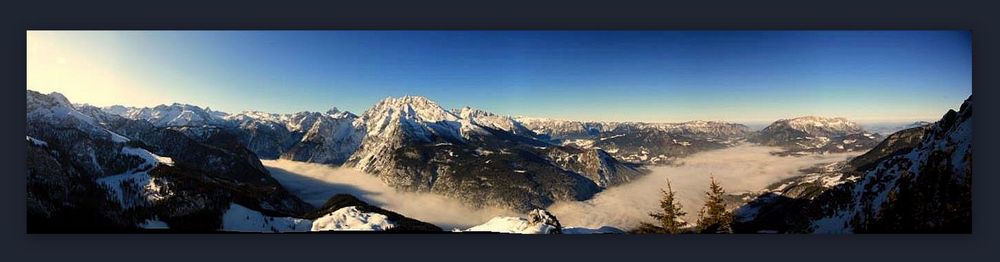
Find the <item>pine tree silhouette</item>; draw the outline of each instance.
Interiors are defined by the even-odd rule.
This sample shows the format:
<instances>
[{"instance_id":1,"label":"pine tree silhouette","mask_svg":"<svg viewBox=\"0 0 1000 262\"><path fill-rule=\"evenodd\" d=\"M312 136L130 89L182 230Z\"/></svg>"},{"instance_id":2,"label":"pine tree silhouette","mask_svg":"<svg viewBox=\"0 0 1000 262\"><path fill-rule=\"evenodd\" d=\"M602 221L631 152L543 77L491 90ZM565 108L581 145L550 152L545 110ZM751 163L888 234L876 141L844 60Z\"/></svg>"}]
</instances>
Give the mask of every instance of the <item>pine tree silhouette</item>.
<instances>
[{"instance_id":1,"label":"pine tree silhouette","mask_svg":"<svg viewBox=\"0 0 1000 262\"><path fill-rule=\"evenodd\" d=\"M681 232L681 229L686 223L681 219L686 213L682 211L682 206L675 200L675 193L672 189L671 183L668 178L667 183L667 189L665 190L661 189L663 196L660 202L661 212L653 213L649 215L657 220L665 233L672 234L676 234Z\"/></svg>"},{"instance_id":2,"label":"pine tree silhouette","mask_svg":"<svg viewBox=\"0 0 1000 262\"><path fill-rule=\"evenodd\" d=\"M725 191L712 176L708 191L706 193L707 200L699 213L698 225L697 227L700 233L733 233L731 225L733 219L731 213L726 210L724 199Z\"/></svg>"}]
</instances>

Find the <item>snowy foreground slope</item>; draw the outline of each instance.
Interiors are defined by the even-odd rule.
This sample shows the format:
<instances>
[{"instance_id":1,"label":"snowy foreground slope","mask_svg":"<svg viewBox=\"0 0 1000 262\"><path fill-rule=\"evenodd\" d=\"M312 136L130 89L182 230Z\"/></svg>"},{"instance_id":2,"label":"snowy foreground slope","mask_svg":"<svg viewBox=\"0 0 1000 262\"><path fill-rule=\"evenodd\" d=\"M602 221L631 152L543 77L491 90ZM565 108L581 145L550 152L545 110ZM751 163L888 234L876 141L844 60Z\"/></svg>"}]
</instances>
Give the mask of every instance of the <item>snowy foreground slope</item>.
<instances>
[{"instance_id":1,"label":"snowy foreground slope","mask_svg":"<svg viewBox=\"0 0 1000 262\"><path fill-rule=\"evenodd\" d=\"M971 232L971 207L972 103L971 98L963 104L959 112L950 111L928 130L923 140L909 152L884 159L872 168L864 172L856 182L847 185L831 194L840 197L823 202L822 217L812 220L810 229L815 232L825 233L872 232L895 232L903 230L911 232Z\"/></svg>"},{"instance_id":2,"label":"snowy foreground slope","mask_svg":"<svg viewBox=\"0 0 1000 262\"><path fill-rule=\"evenodd\" d=\"M362 212L356 206L345 207L326 214L314 220L289 217L272 217L233 203L223 217L223 225L221 229L225 231L244 232L297 232L320 231L382 231L393 228L395 224L388 220L387 216L376 213Z\"/></svg>"},{"instance_id":3,"label":"snowy foreground slope","mask_svg":"<svg viewBox=\"0 0 1000 262\"><path fill-rule=\"evenodd\" d=\"M971 189L972 103L971 98L963 104L958 112L949 111L936 123L902 130L891 135L865 154L837 165L812 169L813 175L793 178L773 185L748 204L736 210L737 228L747 232L765 231L782 232L839 233L971 233Z\"/></svg>"},{"instance_id":4,"label":"snowy foreground slope","mask_svg":"<svg viewBox=\"0 0 1000 262\"><path fill-rule=\"evenodd\" d=\"M611 227L603 227L596 229L577 227L563 227L555 216L544 210L536 209L528 213L527 218L517 217L505 217L507 216L496 217L483 224L472 227L465 230L457 230L454 232L485 232L515 234L614 234L625 233L622 230Z\"/></svg>"}]
</instances>

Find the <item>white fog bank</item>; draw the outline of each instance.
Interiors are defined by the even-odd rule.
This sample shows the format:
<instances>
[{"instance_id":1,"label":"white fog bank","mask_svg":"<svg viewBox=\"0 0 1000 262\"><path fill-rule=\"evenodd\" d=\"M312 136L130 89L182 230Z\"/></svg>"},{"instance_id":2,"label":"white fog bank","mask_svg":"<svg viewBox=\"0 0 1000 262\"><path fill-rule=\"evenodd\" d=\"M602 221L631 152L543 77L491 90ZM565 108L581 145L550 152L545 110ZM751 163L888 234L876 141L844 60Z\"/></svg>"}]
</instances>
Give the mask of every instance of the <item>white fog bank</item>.
<instances>
[{"instance_id":1,"label":"white fog bank","mask_svg":"<svg viewBox=\"0 0 1000 262\"><path fill-rule=\"evenodd\" d=\"M695 221L709 183L709 177L714 176L727 193L736 193L760 190L770 184L783 179L800 175L800 169L823 163L830 163L844 160L862 153L858 152L790 157L773 156L769 152L780 151L780 148L751 145L746 144L725 149L704 152L692 155L681 160L683 164L679 166L660 166L651 168L651 173L630 183L606 189L588 201L558 202L547 209L556 216L564 226L595 227L607 225L627 229L631 228L642 222L652 222L648 214L658 208L662 188L666 188L666 180L669 179L689 222Z\"/></svg>"},{"instance_id":2,"label":"white fog bank","mask_svg":"<svg viewBox=\"0 0 1000 262\"><path fill-rule=\"evenodd\" d=\"M464 229L484 223L496 216L512 216L516 213L498 208L475 209L467 206L458 200L430 193L400 192L386 185L373 175L367 174L348 168L333 167L325 165L285 160L261 160L263 164L282 185L292 193L316 207L320 207L332 196L339 193L351 194L366 202L411 218L437 225L446 231L456 228Z\"/></svg>"},{"instance_id":3,"label":"white fog bank","mask_svg":"<svg viewBox=\"0 0 1000 262\"><path fill-rule=\"evenodd\" d=\"M741 145L734 147L695 154L681 160L683 165L651 167L650 173L630 183L606 189L587 201L559 202L547 208L565 226L595 228L607 226L629 229L644 221L651 222L648 213L654 211L661 196L660 189L665 187L665 181L669 178L680 202L687 213L687 220L693 222L704 199L710 175L714 176L729 194L760 190L770 184L786 178L802 175L799 170L816 164L837 162L858 155L863 152L803 156L799 157L780 157L769 154L780 148L749 145ZM369 203L415 219L435 224L446 230L467 228L484 223L496 216L519 216L514 212L498 208L479 209L468 207L458 200L430 193L400 192L386 185L375 176L347 168L284 160L263 160L262 162L285 188L314 206L321 206L330 197L338 193L351 194Z\"/></svg>"}]
</instances>

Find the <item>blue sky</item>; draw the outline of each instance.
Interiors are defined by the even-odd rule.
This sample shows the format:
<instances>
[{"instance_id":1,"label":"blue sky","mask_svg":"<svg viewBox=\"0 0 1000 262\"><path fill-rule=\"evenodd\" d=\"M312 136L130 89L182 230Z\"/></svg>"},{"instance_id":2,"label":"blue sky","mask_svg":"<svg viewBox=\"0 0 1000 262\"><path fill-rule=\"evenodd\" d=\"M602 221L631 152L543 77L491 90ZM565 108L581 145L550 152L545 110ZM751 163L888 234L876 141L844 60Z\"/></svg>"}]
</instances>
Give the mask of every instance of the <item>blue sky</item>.
<instances>
[{"instance_id":1,"label":"blue sky","mask_svg":"<svg viewBox=\"0 0 1000 262\"><path fill-rule=\"evenodd\" d=\"M273 112L324 111L334 106L359 113L386 96L418 95L429 97L447 108L471 106L503 114L586 120L673 122L691 120L721 120L741 122L762 122L804 115L844 116L861 122L882 121L936 120L948 109L958 107L971 93L971 35L965 31L28 31L28 89L46 92L59 91L75 102L143 106L180 102L231 112L258 110Z\"/></svg>"}]
</instances>

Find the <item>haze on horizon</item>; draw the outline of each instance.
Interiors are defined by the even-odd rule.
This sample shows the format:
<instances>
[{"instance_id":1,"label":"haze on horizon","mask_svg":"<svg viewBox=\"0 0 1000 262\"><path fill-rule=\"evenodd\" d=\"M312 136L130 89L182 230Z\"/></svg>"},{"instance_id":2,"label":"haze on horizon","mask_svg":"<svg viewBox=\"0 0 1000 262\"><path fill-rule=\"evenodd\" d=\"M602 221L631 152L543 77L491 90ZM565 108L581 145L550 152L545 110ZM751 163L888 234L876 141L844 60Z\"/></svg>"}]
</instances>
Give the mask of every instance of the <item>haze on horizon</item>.
<instances>
[{"instance_id":1,"label":"haze on horizon","mask_svg":"<svg viewBox=\"0 0 1000 262\"><path fill-rule=\"evenodd\" d=\"M948 109L957 108L971 93L971 35L966 31L27 31L27 89L43 92L61 92L74 102L98 105L154 106L159 104L186 103L232 113L251 110L271 112L325 111L333 106L360 114L384 97L410 95L426 96L448 109L470 106L500 114L575 120L667 122L702 120L759 123L806 115L841 116L858 122L936 120Z\"/></svg>"}]
</instances>

